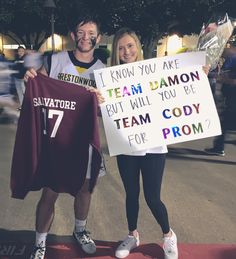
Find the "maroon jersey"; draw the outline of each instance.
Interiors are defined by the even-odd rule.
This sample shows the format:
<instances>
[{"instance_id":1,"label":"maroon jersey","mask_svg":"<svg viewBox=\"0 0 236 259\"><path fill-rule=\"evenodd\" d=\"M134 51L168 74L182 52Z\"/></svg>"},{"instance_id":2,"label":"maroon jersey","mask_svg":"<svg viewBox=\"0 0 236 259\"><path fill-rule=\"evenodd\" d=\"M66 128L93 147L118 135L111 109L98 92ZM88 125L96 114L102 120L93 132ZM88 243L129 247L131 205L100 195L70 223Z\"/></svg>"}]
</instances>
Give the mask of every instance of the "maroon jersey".
<instances>
[{"instance_id":1,"label":"maroon jersey","mask_svg":"<svg viewBox=\"0 0 236 259\"><path fill-rule=\"evenodd\" d=\"M93 147L91 170L90 191L92 191L95 186L101 163L100 147L99 138L97 116L97 99L95 94L90 92L83 87L53 79L40 74L27 83L26 90L18 125L12 162L11 179L11 183L12 197L16 198L23 199L29 191L39 190L43 187L49 187L54 191L59 193L64 192L75 196L78 192L85 181L87 169L89 153L89 144Z\"/></svg>"}]
</instances>

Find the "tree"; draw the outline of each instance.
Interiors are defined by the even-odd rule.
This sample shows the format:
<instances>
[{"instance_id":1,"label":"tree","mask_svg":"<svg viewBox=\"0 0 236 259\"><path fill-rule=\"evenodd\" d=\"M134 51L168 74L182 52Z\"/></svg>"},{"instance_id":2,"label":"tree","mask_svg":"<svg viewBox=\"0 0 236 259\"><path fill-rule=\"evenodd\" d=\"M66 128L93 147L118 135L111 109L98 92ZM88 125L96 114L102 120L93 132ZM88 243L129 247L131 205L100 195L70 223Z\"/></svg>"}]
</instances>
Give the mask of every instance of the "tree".
<instances>
[{"instance_id":1,"label":"tree","mask_svg":"<svg viewBox=\"0 0 236 259\"><path fill-rule=\"evenodd\" d=\"M124 26L133 28L140 36L143 48L145 58L150 58L154 56L154 51L158 42L161 38L169 33L177 32L182 35L194 33L199 33L203 22L207 22L211 15L219 13L226 12L235 17L236 10L231 14L235 0L154 0L122 0L118 1L114 0L103 0L104 9L102 18L101 19L105 28L104 29L108 34L112 34L119 28Z\"/></svg>"},{"instance_id":2,"label":"tree","mask_svg":"<svg viewBox=\"0 0 236 259\"><path fill-rule=\"evenodd\" d=\"M0 0L0 32L9 37L13 40L18 44L23 44L27 46L27 47L32 46L36 49L39 49L40 47L51 34L51 29L50 24L49 15L43 6L45 0L20 0L22 1L14 0ZM66 26L57 26L56 32L61 34L65 34L66 30Z\"/></svg>"},{"instance_id":3,"label":"tree","mask_svg":"<svg viewBox=\"0 0 236 259\"><path fill-rule=\"evenodd\" d=\"M0 0L0 33L1 33L9 37L17 44L23 44L28 47L33 46L37 51L40 47L51 34L50 12L47 11L44 7L45 0ZM67 34L70 21L88 10L92 10L94 11L99 10L98 13L101 13L102 7L99 3L99 1L73 0L54 0L56 7L55 14L55 33L65 35Z\"/></svg>"},{"instance_id":4,"label":"tree","mask_svg":"<svg viewBox=\"0 0 236 259\"><path fill-rule=\"evenodd\" d=\"M89 12L97 16L101 20L102 29L105 34L111 35L120 28L124 26L132 28L139 34L143 47L145 58L150 58L155 55L154 51L158 42L161 38L169 33L177 32L181 35L195 33L199 33L203 22L207 22L212 15L215 14L228 12L230 16L236 17L235 0L138 0L75 0L54 0L57 7L55 15L56 19L55 28L55 32L63 35L67 33L69 22L81 14ZM44 0L0 0L0 32L6 34L18 43L23 43L27 45L33 44L37 50L49 35L51 35L51 31L49 17L43 6Z\"/></svg>"}]
</instances>

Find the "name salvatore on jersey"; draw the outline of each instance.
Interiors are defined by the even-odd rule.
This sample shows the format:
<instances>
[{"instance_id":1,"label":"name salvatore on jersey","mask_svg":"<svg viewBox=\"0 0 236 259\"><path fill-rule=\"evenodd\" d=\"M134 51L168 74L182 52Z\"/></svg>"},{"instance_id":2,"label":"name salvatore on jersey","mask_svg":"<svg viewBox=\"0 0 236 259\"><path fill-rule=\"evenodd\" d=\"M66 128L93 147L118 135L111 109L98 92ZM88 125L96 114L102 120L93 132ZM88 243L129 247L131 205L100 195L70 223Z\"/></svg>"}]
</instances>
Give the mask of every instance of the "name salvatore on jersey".
<instances>
[{"instance_id":1,"label":"name salvatore on jersey","mask_svg":"<svg viewBox=\"0 0 236 259\"><path fill-rule=\"evenodd\" d=\"M74 101L65 100L49 98L45 97L35 97L37 98L33 98L33 104L35 107L40 106L48 107L53 108L58 108L71 110L75 110L76 108L76 102Z\"/></svg>"}]
</instances>

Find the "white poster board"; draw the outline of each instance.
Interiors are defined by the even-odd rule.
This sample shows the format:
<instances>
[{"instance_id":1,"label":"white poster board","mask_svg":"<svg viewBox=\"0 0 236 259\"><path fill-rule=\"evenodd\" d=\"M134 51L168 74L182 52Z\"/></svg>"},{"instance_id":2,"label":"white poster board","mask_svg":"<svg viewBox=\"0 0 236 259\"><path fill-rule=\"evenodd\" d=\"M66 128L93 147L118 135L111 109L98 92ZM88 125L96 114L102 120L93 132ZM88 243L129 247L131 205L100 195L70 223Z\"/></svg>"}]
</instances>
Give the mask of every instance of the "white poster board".
<instances>
[{"instance_id":1,"label":"white poster board","mask_svg":"<svg viewBox=\"0 0 236 259\"><path fill-rule=\"evenodd\" d=\"M205 64L205 52L190 52L167 57L157 58L96 70L95 71L95 78L97 86L100 90L105 99L105 103L101 104L101 109L109 151L110 155L127 154L134 152L165 145L213 136L221 134L220 124L207 76L201 67Z\"/></svg>"}]
</instances>

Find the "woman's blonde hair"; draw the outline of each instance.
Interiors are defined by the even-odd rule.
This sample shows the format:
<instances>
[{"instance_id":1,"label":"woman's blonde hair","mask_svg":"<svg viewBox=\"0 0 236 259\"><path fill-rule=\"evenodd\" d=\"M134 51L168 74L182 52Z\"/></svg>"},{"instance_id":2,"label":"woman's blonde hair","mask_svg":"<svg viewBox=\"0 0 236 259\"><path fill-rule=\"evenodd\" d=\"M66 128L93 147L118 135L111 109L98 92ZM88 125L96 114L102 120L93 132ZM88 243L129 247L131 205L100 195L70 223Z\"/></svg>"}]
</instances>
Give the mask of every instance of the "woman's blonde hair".
<instances>
[{"instance_id":1,"label":"woman's blonde hair","mask_svg":"<svg viewBox=\"0 0 236 259\"><path fill-rule=\"evenodd\" d=\"M128 28L121 28L121 29L117 31L113 39L112 47L111 64L112 66L121 64L120 61L119 54L119 50L118 41L123 37L126 35L128 35L134 39L138 49L138 53L137 60L135 61L143 60L142 48L141 45L140 41L138 37L134 31Z\"/></svg>"}]
</instances>

